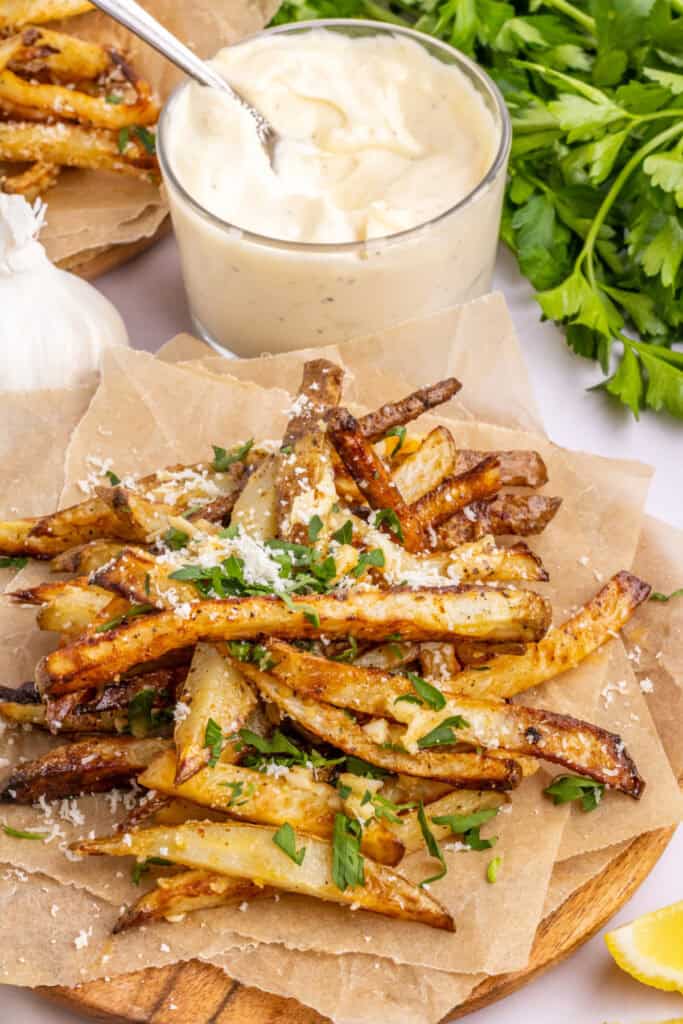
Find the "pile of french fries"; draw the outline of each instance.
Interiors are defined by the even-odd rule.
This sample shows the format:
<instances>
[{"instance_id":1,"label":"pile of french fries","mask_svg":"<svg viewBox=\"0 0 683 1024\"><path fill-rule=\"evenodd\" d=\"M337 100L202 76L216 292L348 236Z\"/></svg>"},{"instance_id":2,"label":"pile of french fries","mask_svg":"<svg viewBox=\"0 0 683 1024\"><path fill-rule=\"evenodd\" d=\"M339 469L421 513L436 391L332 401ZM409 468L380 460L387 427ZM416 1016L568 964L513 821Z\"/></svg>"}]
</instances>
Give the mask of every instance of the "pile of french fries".
<instances>
[{"instance_id":1,"label":"pile of french fries","mask_svg":"<svg viewBox=\"0 0 683 1024\"><path fill-rule=\"evenodd\" d=\"M174 467L140 478L108 477L84 503L40 518L0 523L1 565L21 567L29 557L48 559L63 578L13 593L13 601L39 606L38 625L59 635L58 645L38 665L34 682L0 692L0 716L8 723L45 728L66 740L43 757L16 766L0 797L22 803L110 789L135 780L142 797L115 835L75 843L79 853L136 857L136 873L152 871L156 884L121 917L117 929L284 891L301 893L452 931L455 922L424 884L412 884L396 870L404 856L426 844L438 880L447 870L440 843L453 838L476 850L493 845L478 832L542 760L567 769L550 791L595 806L606 787L639 798L644 784L620 737L590 723L510 700L577 665L617 633L651 591L647 584L622 570L564 624L552 626L549 602L529 586L549 579L541 560L515 535L539 533L558 509L559 499L535 493L548 477L538 452L462 450L446 427L409 437L405 425L458 391L458 381L445 380L358 419L340 405L344 372L325 359L308 362L282 443L248 441L230 451L216 446L211 463Z\"/></svg>"},{"instance_id":2,"label":"pile of french fries","mask_svg":"<svg viewBox=\"0 0 683 1024\"><path fill-rule=\"evenodd\" d=\"M32 202L55 184L63 167L111 170L153 181L158 179L154 132L149 129L158 121L159 105L148 82L139 76L121 53L112 48L44 27L42 23L90 11L92 5L75 0L8 0L0 5L0 191L23 195Z\"/></svg>"}]
</instances>

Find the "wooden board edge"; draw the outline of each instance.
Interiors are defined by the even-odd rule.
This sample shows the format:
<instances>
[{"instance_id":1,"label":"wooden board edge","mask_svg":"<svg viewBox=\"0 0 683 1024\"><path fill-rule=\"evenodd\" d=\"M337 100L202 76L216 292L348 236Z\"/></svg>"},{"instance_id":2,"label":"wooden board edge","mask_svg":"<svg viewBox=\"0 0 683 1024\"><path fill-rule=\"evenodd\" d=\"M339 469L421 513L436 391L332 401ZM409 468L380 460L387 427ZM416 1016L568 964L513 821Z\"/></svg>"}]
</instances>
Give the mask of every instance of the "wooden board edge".
<instances>
[{"instance_id":1,"label":"wooden board edge","mask_svg":"<svg viewBox=\"0 0 683 1024\"><path fill-rule=\"evenodd\" d=\"M99 248L91 252L58 262L59 267L87 280L93 280L102 275L119 267L148 250L171 231L171 217L167 214L153 234L130 243L126 243Z\"/></svg>"},{"instance_id":2,"label":"wooden board edge","mask_svg":"<svg viewBox=\"0 0 683 1024\"><path fill-rule=\"evenodd\" d=\"M230 979L216 967L196 960L163 968L151 968L105 981L92 981L74 989L62 987L43 987L36 990L42 995L107 1024L212 1024L327 1024L328 1019L295 1001L243 986ZM570 895L564 903L540 923L528 966L522 970L485 979L465 1001L448 1014L444 1020L453 1021L511 994L566 958L596 933L623 905L643 882L663 853L676 829L672 827L643 834L634 840L599 873Z\"/></svg>"}]
</instances>

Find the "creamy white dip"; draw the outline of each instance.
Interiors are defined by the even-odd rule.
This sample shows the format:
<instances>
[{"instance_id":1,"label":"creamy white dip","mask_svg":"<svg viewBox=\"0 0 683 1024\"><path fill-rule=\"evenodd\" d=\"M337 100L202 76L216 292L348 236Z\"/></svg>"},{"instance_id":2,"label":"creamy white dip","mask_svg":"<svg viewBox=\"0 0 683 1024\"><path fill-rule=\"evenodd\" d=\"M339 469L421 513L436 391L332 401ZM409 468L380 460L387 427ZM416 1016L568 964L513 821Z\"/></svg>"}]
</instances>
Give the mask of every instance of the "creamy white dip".
<instances>
[{"instance_id":1,"label":"creamy white dip","mask_svg":"<svg viewBox=\"0 0 683 1024\"><path fill-rule=\"evenodd\" d=\"M262 36L244 45L223 49L212 62L232 85L266 116L280 136L274 169L259 142L253 118L228 95L193 84L182 93L175 110L170 156L180 183L202 206L233 225L273 238L300 242L341 243L391 235L426 222L460 201L479 184L494 161L498 141L492 114L459 68L441 63L411 38L380 36L351 38L320 29L295 35Z\"/></svg>"},{"instance_id":2,"label":"creamy white dip","mask_svg":"<svg viewBox=\"0 0 683 1024\"><path fill-rule=\"evenodd\" d=\"M459 67L436 58L415 38L378 27L375 36L354 36L327 29L265 34L221 51L213 61L230 83L269 119L281 137L273 169L259 142L252 117L228 95L190 83L173 99L162 123L160 150L191 308L198 329L242 356L338 342L474 297L488 290L495 252L505 168L471 202L442 217L481 184L497 158L502 137L501 118ZM189 196L224 225L196 212L168 175L168 169Z\"/></svg>"}]
</instances>

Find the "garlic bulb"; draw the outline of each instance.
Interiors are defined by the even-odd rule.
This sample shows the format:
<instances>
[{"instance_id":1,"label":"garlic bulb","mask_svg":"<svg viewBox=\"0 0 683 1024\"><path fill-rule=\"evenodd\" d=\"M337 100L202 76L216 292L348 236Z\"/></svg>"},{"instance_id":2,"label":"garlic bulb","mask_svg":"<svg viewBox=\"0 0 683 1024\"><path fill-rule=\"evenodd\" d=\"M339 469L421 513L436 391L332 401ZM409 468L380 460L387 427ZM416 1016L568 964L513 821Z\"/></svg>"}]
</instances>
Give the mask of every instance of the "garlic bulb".
<instances>
[{"instance_id":1,"label":"garlic bulb","mask_svg":"<svg viewBox=\"0 0 683 1024\"><path fill-rule=\"evenodd\" d=\"M46 207L39 200L32 206L21 196L0 194L0 390L22 390L71 386L89 383L98 367L103 349L112 345L128 345L128 337L124 323L113 305L90 284L53 266L37 238L44 221Z\"/></svg>"}]
</instances>

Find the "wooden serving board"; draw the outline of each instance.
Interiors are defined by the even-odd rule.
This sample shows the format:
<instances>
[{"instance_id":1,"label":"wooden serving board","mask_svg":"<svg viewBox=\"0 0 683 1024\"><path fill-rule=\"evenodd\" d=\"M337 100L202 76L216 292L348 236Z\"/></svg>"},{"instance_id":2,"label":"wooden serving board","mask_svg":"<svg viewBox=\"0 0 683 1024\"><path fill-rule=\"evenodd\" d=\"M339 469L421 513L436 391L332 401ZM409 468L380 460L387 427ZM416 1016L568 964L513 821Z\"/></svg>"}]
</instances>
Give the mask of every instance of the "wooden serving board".
<instances>
[{"instance_id":1,"label":"wooden serving board","mask_svg":"<svg viewBox=\"0 0 683 1024\"><path fill-rule=\"evenodd\" d=\"M40 993L96 1020L126 1024L329 1024L328 1019L294 1001L241 985L213 966L193 961L163 968L152 968L103 981L86 983L77 989L50 987L38 989ZM448 1019L459 1018L513 992L561 961L595 934L631 896L648 875L665 849L674 831L671 827L644 834L634 840L600 873L577 890L539 925L529 963L523 970L489 978L482 982Z\"/></svg>"},{"instance_id":2,"label":"wooden serving board","mask_svg":"<svg viewBox=\"0 0 683 1024\"><path fill-rule=\"evenodd\" d=\"M79 256L59 262L59 266L87 280L93 280L103 274L113 270L146 251L171 231L171 218L167 215L154 233L150 236L138 240L134 242L109 246L93 250L83 257Z\"/></svg>"}]
</instances>

